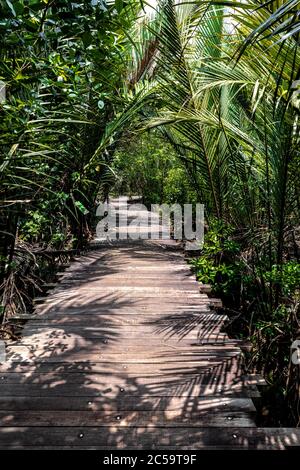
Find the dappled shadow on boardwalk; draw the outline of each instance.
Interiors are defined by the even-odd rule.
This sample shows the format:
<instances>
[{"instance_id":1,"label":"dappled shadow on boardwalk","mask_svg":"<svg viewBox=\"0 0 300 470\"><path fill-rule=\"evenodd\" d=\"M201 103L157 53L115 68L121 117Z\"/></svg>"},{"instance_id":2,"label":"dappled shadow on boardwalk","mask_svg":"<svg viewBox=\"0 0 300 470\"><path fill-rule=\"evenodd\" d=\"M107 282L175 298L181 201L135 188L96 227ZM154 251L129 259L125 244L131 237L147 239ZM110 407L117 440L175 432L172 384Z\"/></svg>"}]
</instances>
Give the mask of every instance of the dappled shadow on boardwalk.
<instances>
[{"instance_id":1,"label":"dappled shadow on boardwalk","mask_svg":"<svg viewBox=\"0 0 300 470\"><path fill-rule=\"evenodd\" d=\"M27 398L9 397L6 402L8 407L13 406L14 411L1 411L1 424L8 428L1 445L8 439L11 447L37 446L60 447L65 446L107 448L162 448L166 446L193 449L201 444L205 446L241 446L257 448L267 445L274 447L281 447L285 444L292 444L284 434L270 436L259 431L242 427L234 421L242 406L249 411L245 400L241 399L236 414L233 408L232 397L232 390L222 396L215 395L216 385L212 384L211 393L204 396L199 393L199 386L205 382L205 374L196 373L192 376L176 372L177 378L171 382L165 380L164 374L160 377L159 382L152 385L141 384L141 378L127 377L123 374L115 373L116 385L110 384L105 375L99 374L96 385L89 374L96 365L85 363L60 366L51 363L52 372L46 373L41 365L22 382L23 387L30 386L32 391ZM37 388L39 392L34 393L35 373L44 377ZM76 383L76 373L84 374L84 382ZM231 428L225 427L222 421L231 418ZM214 427L210 426L210 421L215 416L218 420ZM295 432L294 444L299 437ZM240 399L235 398L235 404ZM18 415L18 409L23 410Z\"/></svg>"},{"instance_id":2,"label":"dappled shadow on boardwalk","mask_svg":"<svg viewBox=\"0 0 300 470\"><path fill-rule=\"evenodd\" d=\"M67 276L72 276L72 285L60 286L39 309L38 317L27 324L20 344L8 346L8 357L15 362L2 366L0 377L0 447L38 447L135 448L155 448L174 447L180 449L207 446L251 446L255 448L263 445L282 446L285 438L283 434L268 435L255 428L254 418L255 410L250 397L254 391L244 373L240 349L229 343L218 341L224 318L208 310L200 313L204 305L196 300L182 307L181 296L174 300L173 295L155 294L148 297L148 278L144 277L146 293L124 294L117 282L126 273L128 280L138 283L141 277L141 268L155 274L151 277L150 286L156 285L155 275L161 280L163 269L175 287L184 281L189 269L178 275L178 258L170 258L168 252L151 253L147 248L127 247L123 249L113 248L104 253L92 253L72 268ZM109 279L115 289L105 293L104 281ZM99 283L95 294L87 289L92 280Z\"/></svg>"},{"instance_id":3,"label":"dappled shadow on boardwalk","mask_svg":"<svg viewBox=\"0 0 300 470\"><path fill-rule=\"evenodd\" d=\"M161 317L159 322L153 321L154 331L158 334L163 334L168 337L173 337L175 336L181 339L188 335L195 330L197 331L197 340L205 342L209 342L211 335L214 335L213 341L217 342L219 334L220 341L224 339L224 335L222 333L223 327L227 317L222 315L218 315L212 312L211 314L192 313L189 311L174 315L166 315Z\"/></svg>"}]
</instances>

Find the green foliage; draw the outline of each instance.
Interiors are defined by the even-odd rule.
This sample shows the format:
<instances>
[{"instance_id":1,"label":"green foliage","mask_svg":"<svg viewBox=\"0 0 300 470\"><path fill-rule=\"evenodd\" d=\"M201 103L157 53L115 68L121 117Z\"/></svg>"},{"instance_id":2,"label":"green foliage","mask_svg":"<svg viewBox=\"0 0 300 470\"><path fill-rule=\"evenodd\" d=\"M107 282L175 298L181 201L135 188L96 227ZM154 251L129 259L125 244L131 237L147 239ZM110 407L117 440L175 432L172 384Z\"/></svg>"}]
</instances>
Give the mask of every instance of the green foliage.
<instances>
[{"instance_id":1,"label":"green foliage","mask_svg":"<svg viewBox=\"0 0 300 470\"><path fill-rule=\"evenodd\" d=\"M237 285L240 281L241 271L241 264L238 260L237 256L240 251L240 247L238 243L229 237L233 234L233 227L226 225L220 221L214 220L209 230L205 235L204 243L200 258L191 259L191 263L196 274L198 280L205 284L211 284L214 292L224 295L229 295L235 291Z\"/></svg>"},{"instance_id":2,"label":"green foliage","mask_svg":"<svg viewBox=\"0 0 300 470\"><path fill-rule=\"evenodd\" d=\"M176 154L172 146L165 141L159 133L152 132L137 137L130 143L119 148L116 153L114 159L113 169L117 177L115 188L116 194L129 194L142 196L145 204L151 206L151 204L173 203L177 202L182 204L191 202L196 200L195 192L187 176L185 169L177 158Z\"/></svg>"},{"instance_id":3,"label":"green foliage","mask_svg":"<svg viewBox=\"0 0 300 470\"><path fill-rule=\"evenodd\" d=\"M38 211L28 211L26 221L21 229L24 233L24 239L27 240L33 239L40 238L45 229L46 230L49 223L49 219L43 214Z\"/></svg>"},{"instance_id":4,"label":"green foliage","mask_svg":"<svg viewBox=\"0 0 300 470\"><path fill-rule=\"evenodd\" d=\"M297 289L299 298L300 278L300 264L296 261L289 261L279 265L273 265L271 271L266 271L264 274L265 280L270 284L268 285L275 284L280 285L281 290L284 296L295 296Z\"/></svg>"},{"instance_id":5,"label":"green foliage","mask_svg":"<svg viewBox=\"0 0 300 470\"><path fill-rule=\"evenodd\" d=\"M123 82L127 67L126 60L128 39L125 31L132 25L141 2L131 2L130 8L126 2L108 3L104 1L61 2L27 1L10 2L2 0L0 12L0 78L6 84L6 101L0 105L0 178L1 182L0 201L10 200L9 204L3 203L1 208L0 247L1 253L13 252L16 232L25 241L51 245L58 243L58 238L53 239L53 234L72 232L72 236L61 236L60 241L72 239L76 245L83 244L88 236L89 212L93 207L99 192L106 184L106 176L112 156L106 148L95 156L95 152L109 122L124 105L126 94Z\"/></svg>"},{"instance_id":6,"label":"green foliage","mask_svg":"<svg viewBox=\"0 0 300 470\"><path fill-rule=\"evenodd\" d=\"M163 199L165 203L169 204L178 203L182 204L187 203L196 203L197 199L196 193L192 186L185 169L183 166L178 166L175 168L171 168L168 173L164 180L164 184Z\"/></svg>"}]
</instances>

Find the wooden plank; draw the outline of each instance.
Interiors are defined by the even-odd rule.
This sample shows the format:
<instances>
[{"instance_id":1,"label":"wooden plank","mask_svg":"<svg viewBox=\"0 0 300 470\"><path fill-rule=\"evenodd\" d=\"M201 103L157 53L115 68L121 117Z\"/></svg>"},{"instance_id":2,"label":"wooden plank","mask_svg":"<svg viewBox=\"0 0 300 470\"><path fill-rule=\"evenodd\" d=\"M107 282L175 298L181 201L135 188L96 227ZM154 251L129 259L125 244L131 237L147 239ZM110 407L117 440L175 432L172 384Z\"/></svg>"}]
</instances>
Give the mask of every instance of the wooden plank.
<instances>
[{"instance_id":1,"label":"wooden plank","mask_svg":"<svg viewBox=\"0 0 300 470\"><path fill-rule=\"evenodd\" d=\"M122 450L114 447L101 446L74 446L70 445L62 446L31 446L21 447L17 445L11 445L8 447L7 445L1 446L0 444L0 450L42 450L70 450L95 451ZM238 451L247 450L256 450L258 449L267 451L268 450L285 450L284 446L278 448L273 445L264 445L257 448L251 447L248 448L243 445L238 444L233 446L223 445L212 445L206 444L205 447L199 448L199 450L222 451L230 451L234 450ZM152 449L164 450L169 451L190 450L195 450L195 446L187 446L183 447L171 446L163 446L159 445L161 446L152 447ZM126 446L126 451L146 450L143 445L137 444L134 446Z\"/></svg>"},{"instance_id":2,"label":"wooden plank","mask_svg":"<svg viewBox=\"0 0 300 470\"><path fill-rule=\"evenodd\" d=\"M54 446L31 446L21 447L17 445L10 445L9 447L6 445L2 446L0 445L0 450L37 450L71 450L94 451L122 450L125 448L119 449L115 447L99 446L74 446L70 445ZM206 444L205 447L199 447L199 450L222 451L230 451L237 450L235 451L256 450L277 450L277 451L287 449L284 447L277 447L271 444L264 444L257 447L247 447L243 444L227 445L212 445ZM189 446L179 447L174 445L164 446L163 445L155 446L153 445L152 449L169 451L190 450L192 451L195 450L195 446ZM126 451L146 450L145 448L142 443L141 446L139 443L134 446L126 446ZM287 446L288 449L291 446ZM294 448L297 449L297 446ZM147 450L149 450L148 446Z\"/></svg>"},{"instance_id":3,"label":"wooden plank","mask_svg":"<svg viewBox=\"0 0 300 470\"><path fill-rule=\"evenodd\" d=\"M25 316L16 316L15 321L19 320L32 320L25 325L26 331L33 330L39 328L47 328L51 326L55 329L58 328L84 328L88 325L90 328L95 327L113 327L131 325L137 328L150 325L154 328L162 328L166 325L170 327L177 324L179 331L183 329L185 323L186 326L196 324L201 321L201 317L207 316L208 323L212 314L212 310L197 313L191 312L176 313L176 319L173 315L165 313L161 314L153 314L149 311L135 312L137 311L117 312L89 313L64 314L59 312L50 314L36 314ZM220 325L226 321L220 316ZM204 324L207 322L203 319Z\"/></svg>"},{"instance_id":4,"label":"wooden plank","mask_svg":"<svg viewBox=\"0 0 300 470\"><path fill-rule=\"evenodd\" d=\"M124 275L131 276L156 276L160 275L165 276L184 276L192 278L193 275L191 271L186 265L177 263L168 265L166 264L159 264L147 265L146 263L137 265L121 263L125 260L120 259L120 263L116 263L114 267L112 262L110 266L104 267L99 265L98 267L91 268L84 264L83 264L81 270L79 266L77 266L72 269L56 273L56 276L66 278L75 279L77 278L87 280L87 278L92 277L95 275L103 278L107 275L111 276L113 271L113 273L120 276Z\"/></svg>"},{"instance_id":5,"label":"wooden plank","mask_svg":"<svg viewBox=\"0 0 300 470\"><path fill-rule=\"evenodd\" d=\"M128 346L131 350L134 346L129 343L134 340L134 345L145 349L144 345L147 340L150 347L159 347L162 345L169 345L174 349L179 349L183 351L190 349L195 350L202 345L218 343L227 344L236 344L236 340L229 340L225 333L215 333L210 331L205 338L198 337L197 332L186 333L186 335L166 334L160 334L153 329L147 333L142 337L135 331L119 331L112 329L101 330L97 333L90 330L86 331L71 332L66 329L53 329L53 332L41 331L35 333L29 332L29 334L25 333L23 338L15 343L14 347L24 346L36 350L48 346L53 349L57 347L68 349L76 347L76 344L80 344L80 347L88 347L90 350L93 345L98 346L106 345L106 349L110 350L115 347L120 349L120 345L115 342L122 342L123 346Z\"/></svg>"},{"instance_id":6,"label":"wooden plank","mask_svg":"<svg viewBox=\"0 0 300 470\"><path fill-rule=\"evenodd\" d=\"M48 328L44 331L24 330L23 338L16 342L15 345L27 346L45 343L50 341L52 347L56 342L67 341L68 344L74 341L78 340L87 342L89 346L93 343L98 344L119 338L123 343L133 341L138 344L148 341L152 344L160 343L167 344L173 344L176 346L195 346L215 343L230 344L236 345L238 340L228 339L227 335L219 332L213 333L219 329L217 324L214 329L211 325L206 337L201 337L201 331L194 330L181 333L168 332L161 334L153 329L145 333L141 339L138 331L122 330L127 325L120 325L120 330L113 328L98 329L98 331L84 330L71 331L68 326L60 329L53 329L53 333L49 332ZM153 337L155 334L157 335L155 341ZM146 327L149 325L138 325Z\"/></svg>"},{"instance_id":7,"label":"wooden plank","mask_svg":"<svg viewBox=\"0 0 300 470\"><path fill-rule=\"evenodd\" d=\"M142 337L140 334L144 327L146 336L152 333L152 338L154 342L166 339L175 339L180 340L191 333L190 339L205 340L205 335L211 339L228 339L227 334L222 331L226 318L221 316L220 319L208 316L213 312L209 311L193 315L188 313L170 315L166 314L158 315L147 312L136 314L132 313L127 315L118 313L109 315L109 312L101 314L86 314L80 315L79 311L76 315L58 313L49 315L36 315L30 322L22 325L22 330L24 338L20 337L16 341L12 340L7 340L8 344L14 344L19 345L21 341L26 340L31 334L33 339L40 339L51 334L51 327L53 331L52 339L58 338L63 335L88 336L95 338L102 335L113 338L114 336L123 339L135 336L140 341ZM232 338L232 342L238 341Z\"/></svg>"},{"instance_id":8,"label":"wooden plank","mask_svg":"<svg viewBox=\"0 0 300 470\"><path fill-rule=\"evenodd\" d=\"M219 427L230 428L233 426L245 427L256 426L251 414L243 412L228 412L220 411L207 413L207 411L201 412L192 410L191 412L182 413L182 410L146 411L135 410L123 411L118 414L108 411L29 411L25 411L0 411L0 426L4 427L23 427L42 426L53 427L70 426L75 427L89 426L116 427L117 429L121 427L143 427L152 428L168 426L170 428L177 428L189 426L190 428L203 426L208 427Z\"/></svg>"},{"instance_id":9,"label":"wooden plank","mask_svg":"<svg viewBox=\"0 0 300 470\"><path fill-rule=\"evenodd\" d=\"M195 293L188 293L184 290L184 294L178 291L161 293L163 299L159 296L157 292L150 290L146 292L132 290L128 289L126 292L114 288L112 289L104 289L103 291L100 289L96 289L95 291L79 289L54 294L48 297L38 297L33 300L33 304L42 303L46 305L52 304L53 306L57 305L61 305L69 300L75 305L82 304L84 303L84 299L89 302L94 302L107 304L107 298L109 294L118 295L123 302L128 299L136 305L141 304L160 305L162 301L166 304L177 306L179 298L180 300L180 305L192 305L196 306L205 305L212 305L221 306L221 302L219 299L207 298L201 298L199 294Z\"/></svg>"},{"instance_id":10,"label":"wooden plank","mask_svg":"<svg viewBox=\"0 0 300 470\"><path fill-rule=\"evenodd\" d=\"M120 322L125 322L140 324L145 324L149 323L158 325L169 318L169 322L173 321L175 323L175 314L179 322L183 322L184 318L188 323L189 315L192 319L193 314L197 315L204 314L210 315L213 311L205 309L182 310L174 313L174 311L166 311L156 312L153 309L149 308L141 310L135 309L127 310L123 309L118 311L114 308L111 312L107 309L76 309L71 313L67 308L64 310L50 311L35 313L29 318L33 324L40 322L51 322L54 326L56 322L60 323L79 324L87 325L85 324L93 325L93 323L100 324L103 322L111 321L111 323Z\"/></svg>"},{"instance_id":11,"label":"wooden plank","mask_svg":"<svg viewBox=\"0 0 300 470\"><path fill-rule=\"evenodd\" d=\"M42 288L47 290L48 289L53 289L59 286L59 284L57 283L46 283L42 285Z\"/></svg>"},{"instance_id":12,"label":"wooden plank","mask_svg":"<svg viewBox=\"0 0 300 470\"><path fill-rule=\"evenodd\" d=\"M223 363L218 356L215 356L215 362L211 360L214 356L208 356L209 360L205 358L197 360L185 361L155 363L131 362L123 362L119 360L118 362L100 361L96 362L86 361L87 362L67 363L60 362L54 363L20 363L8 362L0 365L0 385L7 375L20 373L21 374L27 374L29 378L33 373L41 374L54 373L63 375L82 372L81 373L85 374L115 372L126 372L128 374L140 374L142 369L143 374L158 374L162 376L165 374L196 374L202 371L204 366L208 369L212 367L212 364L219 365ZM239 357L234 355L231 359L231 364L235 361L239 363ZM256 377L251 374L251 378Z\"/></svg>"},{"instance_id":13,"label":"wooden plank","mask_svg":"<svg viewBox=\"0 0 300 470\"><path fill-rule=\"evenodd\" d=\"M112 269L106 268L90 270L87 273L86 269L77 270L73 272L67 271L60 274L61 282L67 283L70 282L85 282L89 279L93 282L98 282L109 283L114 281L127 282L134 280L147 283L152 282L157 282L160 280L164 283L168 283L175 282L177 285L183 282L189 285L199 287L199 283L193 274L189 269L178 269L177 265L175 270L171 267L166 267L163 265L157 265L156 270L144 265L144 270L143 268L132 270L128 264L128 269L125 269L123 265L119 272L118 267Z\"/></svg>"},{"instance_id":14,"label":"wooden plank","mask_svg":"<svg viewBox=\"0 0 300 470\"><path fill-rule=\"evenodd\" d=\"M44 351L46 360L46 353L53 353L53 360L57 362L70 362L71 356L86 357L82 361L87 361L94 362L101 357L108 356L112 354L119 354L120 359L135 354L136 359L140 360L146 358L154 361L160 358L165 360L165 362L176 360L177 356L177 361L184 360L188 357L198 360L203 357L208 358L220 357L225 359L241 355L240 348L236 348L234 344L219 343L198 345L193 347L189 346L185 348L181 347L176 348L159 343L159 347L155 349L150 345L146 348L141 344L129 344L128 340L120 349L118 342L114 343L108 341L89 346L85 341L85 349L81 345L79 340L75 344L71 343L66 347L66 343L61 345L57 344L52 345L47 343L43 349L36 346L16 345L9 345L7 348L7 360L9 361L10 356L16 355L16 360L19 354L21 359L23 354L27 355L30 353L42 356Z\"/></svg>"},{"instance_id":15,"label":"wooden plank","mask_svg":"<svg viewBox=\"0 0 300 470\"><path fill-rule=\"evenodd\" d=\"M88 283L87 285L83 284L70 288L64 288L56 289L52 292L51 297L47 296L37 297L33 300L40 302L48 300L59 300L69 296L71 297L75 294L80 294L84 296L102 298L105 294L114 293L118 293L118 295L131 295L135 297L155 299L157 298L169 302L169 298L179 298L184 299L191 298L196 304L196 301L201 302L215 301L220 299L208 298L206 294L200 294L195 290L182 289L147 286L113 286L109 285L103 286L97 284L91 285Z\"/></svg>"},{"instance_id":16,"label":"wooden plank","mask_svg":"<svg viewBox=\"0 0 300 470\"><path fill-rule=\"evenodd\" d=\"M230 431L226 428L207 428L203 427L195 428L185 427L180 428L156 427L149 432L146 427L120 427L114 426L108 433L105 427L98 427L52 427L50 434L47 427L10 427L2 428L0 432L0 446L8 448L16 448L40 446L56 447L67 446L74 449L81 446L109 449L124 449L128 448L139 449L150 449L173 448L185 449L226 448L262 449L266 446L275 449L283 449L287 446L300 446L300 429L276 428L232 427Z\"/></svg>"},{"instance_id":17,"label":"wooden plank","mask_svg":"<svg viewBox=\"0 0 300 470\"><path fill-rule=\"evenodd\" d=\"M81 305L73 305L70 300L70 305L60 306L43 306L35 309L34 315L42 317L51 316L55 318L60 314L72 316L81 315L107 314L112 315L141 315L149 314L159 316L170 315L181 315L191 313L199 314L204 313L211 314L212 312L207 305L184 305L178 304L174 306L172 305L155 306L151 305L133 305L126 301L118 300L111 302L105 305L95 303L91 305L84 305L84 301Z\"/></svg>"},{"instance_id":18,"label":"wooden plank","mask_svg":"<svg viewBox=\"0 0 300 470\"><path fill-rule=\"evenodd\" d=\"M211 285L207 284L204 284L200 283L199 286L199 291L202 293L211 293L212 289Z\"/></svg>"},{"instance_id":19,"label":"wooden plank","mask_svg":"<svg viewBox=\"0 0 300 470\"><path fill-rule=\"evenodd\" d=\"M155 291L158 289L164 289L172 292L174 290L182 292L183 291L193 291L196 295L198 291L197 281L191 279L187 280L183 278L179 278L173 279L169 276L164 279L163 277L158 275L150 277L138 276L137 277L120 275L121 276L108 276L90 279L88 283L89 288L94 289L107 290L104 288L121 290L125 288L129 289L132 287L147 288ZM82 279L64 279L60 282L56 284L51 284L43 285L43 287L50 288L54 288L58 291L62 291L68 289L73 289L77 287L81 288L87 285L86 281L86 277L83 276Z\"/></svg>"},{"instance_id":20,"label":"wooden plank","mask_svg":"<svg viewBox=\"0 0 300 470\"><path fill-rule=\"evenodd\" d=\"M206 327L218 325L220 327L229 320L228 316L214 313L209 310L204 313L186 312L178 312L175 314L160 315L153 318L152 314L148 312L143 312L137 313L131 310L131 318L127 318L117 312L105 314L92 314L88 320L83 319L82 326L69 324L65 326L74 332L89 329L96 331L102 328L107 327L123 329L127 328L134 332L128 325L128 321L131 324L136 324L137 332L147 331L147 327L157 328L174 327L174 331L178 334L185 329L193 328L197 330L201 327ZM48 321L45 317L34 314L28 318L36 320L26 324L23 331L36 331L43 328L60 328L54 325L52 320L62 315L53 316L53 319ZM67 315L61 318L66 318L66 322L73 319L73 315ZM124 326L120 327L119 322L124 323ZM91 323L95 319L95 324Z\"/></svg>"},{"instance_id":21,"label":"wooden plank","mask_svg":"<svg viewBox=\"0 0 300 470\"><path fill-rule=\"evenodd\" d=\"M160 297L145 297L126 294L119 295L116 291L114 297L108 295L91 295L90 300L89 297L78 292L77 296L63 297L55 298L43 303L43 305L37 306L38 310L43 312L48 311L54 312L63 311L66 313L73 306L74 310L88 311L100 314L103 310L108 312L117 308L123 311L123 308L129 310L142 313L143 310L150 310L154 313L160 314L167 313L173 314L190 310L197 312L205 311L210 312L215 299L211 302L206 300L196 299L196 301L190 296L185 304L185 299L180 297L176 300L176 296L172 298L171 296L163 301ZM217 306L221 305L219 301L216 301Z\"/></svg>"},{"instance_id":22,"label":"wooden plank","mask_svg":"<svg viewBox=\"0 0 300 470\"><path fill-rule=\"evenodd\" d=\"M121 345L117 338L105 338L102 342L97 339L86 339L79 337L70 338L54 339L50 341L35 341L35 343L27 342L23 341L18 344L11 345L7 347L7 357L9 361L10 355L31 354L42 359L44 354L48 357L51 353L57 360L69 362L74 356L89 356L91 360L95 360L99 355L110 354L120 354L120 360L122 356L135 355L138 359L145 358L171 358L177 355L177 361L182 356L193 356L198 357L204 353L211 353L203 356L212 356L214 351L218 352L217 346L216 342L204 344L200 344L189 340L175 341L167 340L164 342L159 338L152 338L145 349L145 339L136 340L131 343L128 341L123 341ZM224 358L239 355L239 348L234 349L235 343L220 341L221 355L224 354ZM225 351L230 354L225 355Z\"/></svg>"},{"instance_id":23,"label":"wooden plank","mask_svg":"<svg viewBox=\"0 0 300 470\"><path fill-rule=\"evenodd\" d=\"M154 395L167 396L176 396L178 395L190 397L208 397L212 396L249 398L247 397L261 397L255 385L241 384L206 384L197 383L197 380L184 380L178 381L173 385L169 383L165 385L159 382L145 386L145 381L139 378L136 383L132 378L120 377L115 377L112 383L88 383L81 385L70 384L62 377L59 384L33 384L29 383L21 384L0 384L0 393L4 396L21 396L44 397L48 396L57 397L63 396L68 397L77 397L98 396L101 394L108 398L115 398L120 394L128 394L135 397L142 396L143 400Z\"/></svg>"},{"instance_id":24,"label":"wooden plank","mask_svg":"<svg viewBox=\"0 0 300 470\"><path fill-rule=\"evenodd\" d=\"M33 384L54 385L63 382L70 384L84 385L87 384L108 384L119 383L119 379L145 386L161 384L161 386L167 387L171 385L184 383L211 384L221 385L229 383L235 379L240 379L242 382L242 371L239 370L239 363L227 370L223 370L222 367L209 367L206 365L199 366L190 371L175 371L174 372L164 371L157 372L149 370L143 373L144 365L140 365L133 370L125 364L117 370L114 368L105 368L100 372L81 371L68 373L52 372L39 372L37 368L35 373L18 373L0 374L0 390L3 385L18 384L28 385Z\"/></svg>"},{"instance_id":25,"label":"wooden plank","mask_svg":"<svg viewBox=\"0 0 300 470\"><path fill-rule=\"evenodd\" d=\"M182 412L183 409L192 409L199 412L212 412L217 413L218 411L230 413L233 412L245 412L255 414L256 410L250 398L238 398L214 396L206 397L193 397L176 395L172 397L160 396L141 397L137 401L137 398L129 395L120 393L116 398L110 398L105 396L91 396L79 397L51 396L40 397L22 396L0 396L0 410L5 411L23 410L48 411L58 410L69 411L85 411L89 410L98 411L110 410L111 412L126 411L151 411Z\"/></svg>"},{"instance_id":26,"label":"wooden plank","mask_svg":"<svg viewBox=\"0 0 300 470\"><path fill-rule=\"evenodd\" d=\"M104 362L116 362L142 364L170 364L175 363L179 360L182 362L200 361L200 357L204 364L211 365L224 363L237 355L236 353L227 352L223 353L215 353L198 355L181 353L179 358L178 354L173 354L169 352L165 354L151 355L142 354L138 356L135 350L131 353L110 352L110 353L103 352L95 354L91 354L88 352L66 353L63 357L50 351L46 351L40 354L28 353L30 352L20 350L13 353L8 352L7 362L12 363L24 363L39 364L44 362L48 364L65 363L80 363L88 361L94 362L98 359Z\"/></svg>"}]
</instances>

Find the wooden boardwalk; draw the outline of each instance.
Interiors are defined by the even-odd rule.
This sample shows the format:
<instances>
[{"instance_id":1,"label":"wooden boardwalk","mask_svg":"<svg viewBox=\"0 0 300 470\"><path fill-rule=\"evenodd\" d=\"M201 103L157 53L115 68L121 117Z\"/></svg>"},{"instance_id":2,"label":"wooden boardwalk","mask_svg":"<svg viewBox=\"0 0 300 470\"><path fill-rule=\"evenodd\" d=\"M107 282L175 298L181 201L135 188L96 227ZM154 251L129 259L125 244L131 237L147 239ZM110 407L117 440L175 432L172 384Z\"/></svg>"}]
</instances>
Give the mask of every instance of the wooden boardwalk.
<instances>
[{"instance_id":1,"label":"wooden boardwalk","mask_svg":"<svg viewBox=\"0 0 300 470\"><path fill-rule=\"evenodd\" d=\"M237 342L229 338L222 330L226 318L213 310L213 303L205 293L199 293L199 286L175 243L161 243L146 241L105 244L73 262L61 277L60 282L42 303L37 302L35 313L25 326L22 339L17 343L7 343L7 362L0 367L0 448L168 449L235 448L283 448L287 445L300 445L299 431L290 429L260 429L255 426L256 411L252 399L259 396L256 377L245 374L243 367L243 356Z\"/></svg>"}]
</instances>

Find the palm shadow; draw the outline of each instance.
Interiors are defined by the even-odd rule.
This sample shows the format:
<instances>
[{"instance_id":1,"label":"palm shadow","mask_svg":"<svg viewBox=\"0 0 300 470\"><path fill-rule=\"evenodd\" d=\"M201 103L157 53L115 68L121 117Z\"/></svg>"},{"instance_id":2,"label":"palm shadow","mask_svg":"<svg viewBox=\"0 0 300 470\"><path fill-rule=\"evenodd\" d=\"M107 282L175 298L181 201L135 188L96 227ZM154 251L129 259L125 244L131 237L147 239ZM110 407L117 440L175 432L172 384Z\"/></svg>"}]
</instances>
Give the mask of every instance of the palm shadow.
<instances>
[{"instance_id":1,"label":"palm shadow","mask_svg":"<svg viewBox=\"0 0 300 470\"><path fill-rule=\"evenodd\" d=\"M126 254L133 261L150 259L158 263L162 260L179 261L163 250L157 253L153 247L123 247L124 258L118 260L118 247L111 248L110 253L104 253L99 263L96 254L89 254L89 263L84 268L84 260L65 275L74 276L72 286L60 285L45 304L37 308L37 318L26 325L20 344L8 346L8 363L1 368L0 395L0 447L33 448L161 449L166 448L188 449L201 446L212 447L224 446L256 449L262 445L283 446L287 444L286 437L278 432L271 436L255 427L255 410L251 398L255 390L246 377L241 350L232 344L218 341L225 318L212 313L196 312L170 301L165 312L153 312L149 306L150 315L141 309L141 302L133 296L127 296L120 290L98 293L92 299L83 287L90 285L91 279L106 279L112 272L122 274L126 269ZM289 438L299 443L299 434Z\"/></svg>"}]
</instances>

